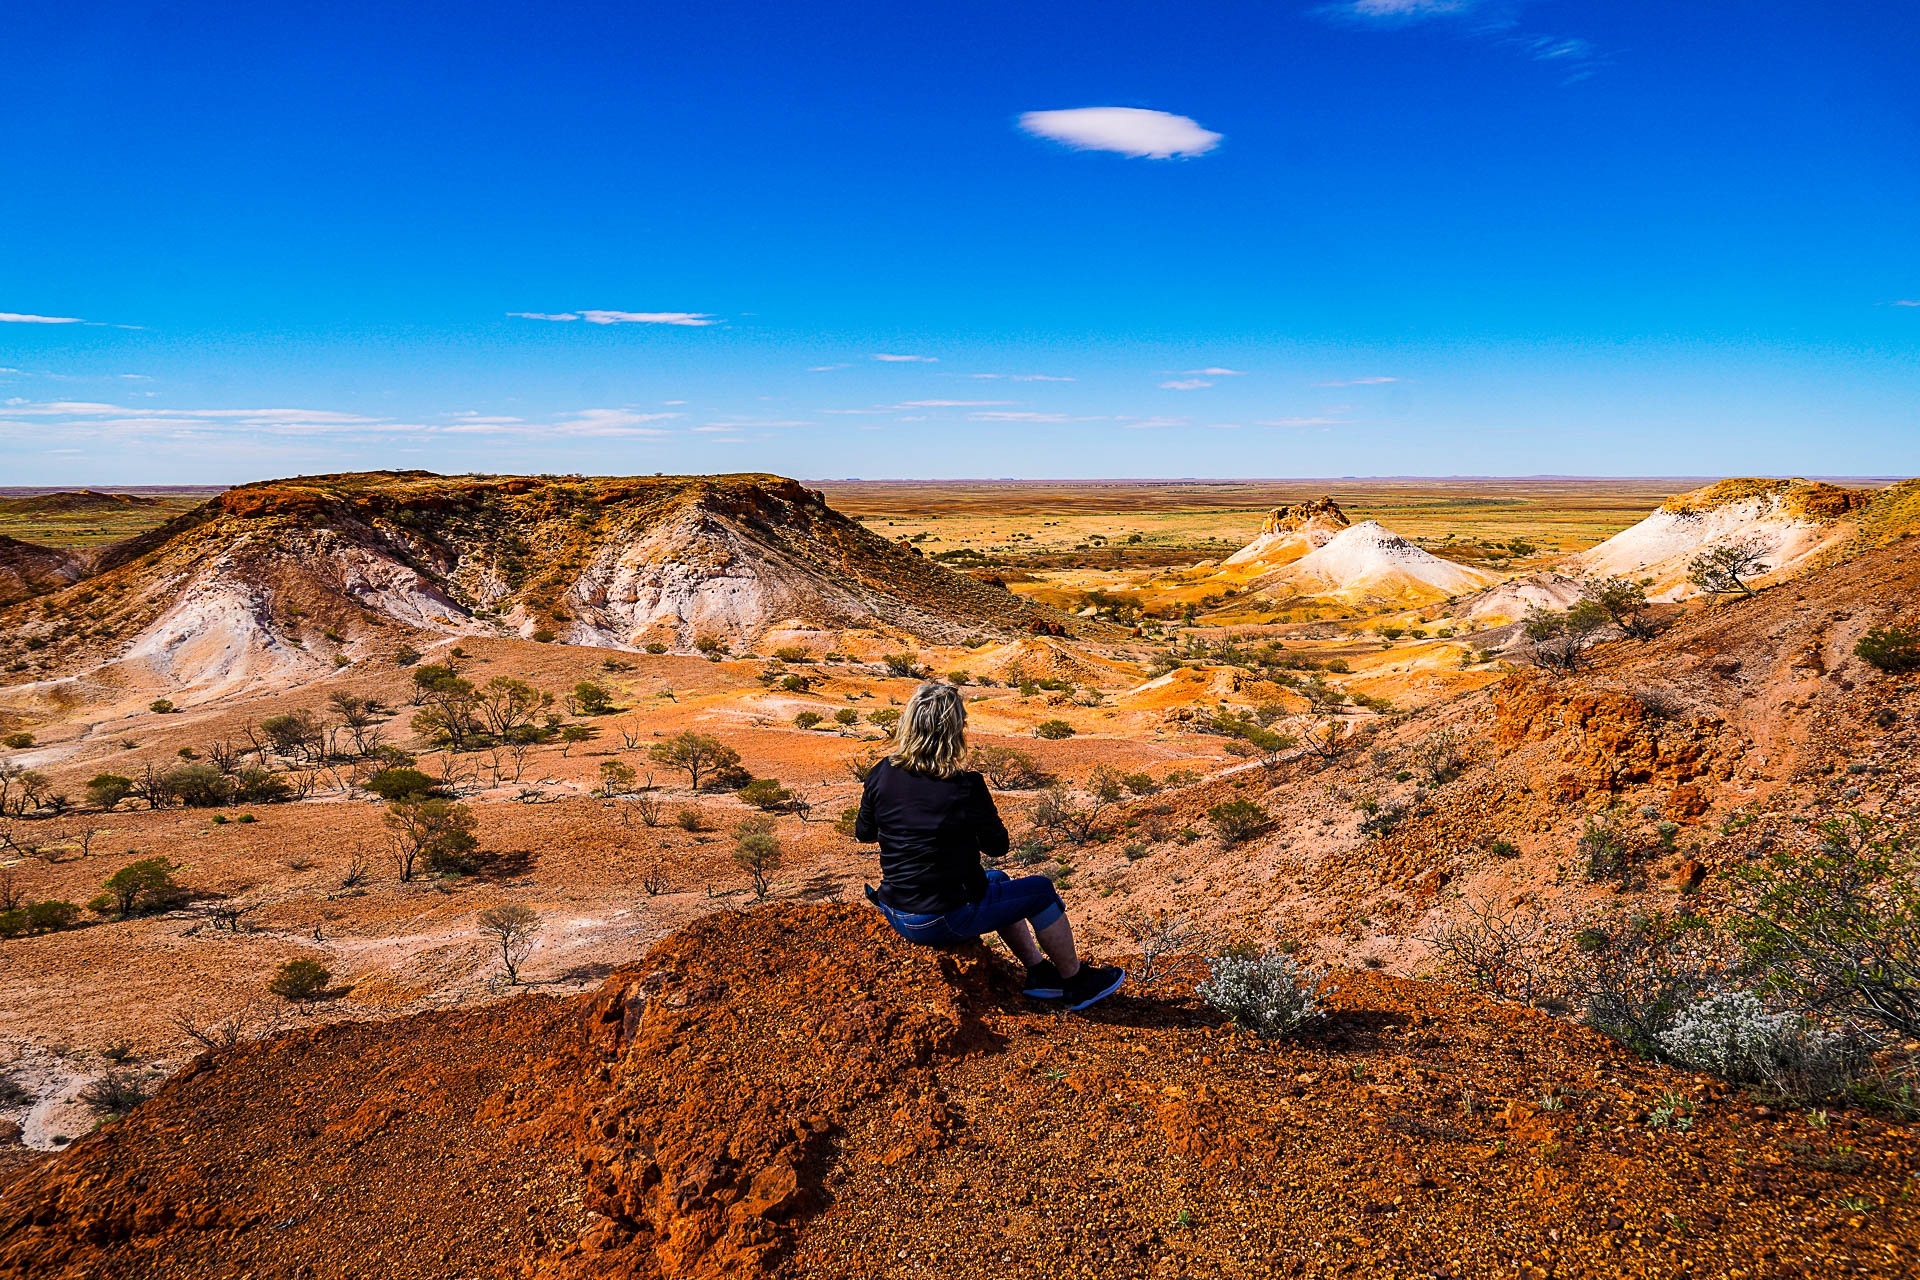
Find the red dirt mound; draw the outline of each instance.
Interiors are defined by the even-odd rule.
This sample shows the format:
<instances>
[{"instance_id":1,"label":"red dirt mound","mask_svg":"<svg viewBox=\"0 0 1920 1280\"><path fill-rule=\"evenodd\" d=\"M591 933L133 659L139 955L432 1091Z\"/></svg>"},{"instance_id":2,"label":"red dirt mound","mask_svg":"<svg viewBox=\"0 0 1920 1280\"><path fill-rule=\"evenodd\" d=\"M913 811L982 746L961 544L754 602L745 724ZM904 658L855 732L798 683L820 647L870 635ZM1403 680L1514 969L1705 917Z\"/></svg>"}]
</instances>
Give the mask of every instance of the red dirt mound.
<instances>
[{"instance_id":1,"label":"red dirt mound","mask_svg":"<svg viewBox=\"0 0 1920 1280\"><path fill-rule=\"evenodd\" d=\"M1063 1016L1018 999L1010 967L979 949L910 950L863 907L789 907L708 917L574 1003L529 996L483 1011L295 1034L196 1064L135 1113L22 1178L0 1202L0 1277L369 1276L1211 1276L1817 1276L1910 1274L1920 1256L1915 1151L1907 1131L1843 1112L1821 1123L1773 1112L1705 1079L1637 1063L1609 1042L1534 1011L1371 973L1335 982L1325 1016L1286 1043L1249 1040L1179 989L1119 995L1085 1016Z\"/></svg>"}]
</instances>

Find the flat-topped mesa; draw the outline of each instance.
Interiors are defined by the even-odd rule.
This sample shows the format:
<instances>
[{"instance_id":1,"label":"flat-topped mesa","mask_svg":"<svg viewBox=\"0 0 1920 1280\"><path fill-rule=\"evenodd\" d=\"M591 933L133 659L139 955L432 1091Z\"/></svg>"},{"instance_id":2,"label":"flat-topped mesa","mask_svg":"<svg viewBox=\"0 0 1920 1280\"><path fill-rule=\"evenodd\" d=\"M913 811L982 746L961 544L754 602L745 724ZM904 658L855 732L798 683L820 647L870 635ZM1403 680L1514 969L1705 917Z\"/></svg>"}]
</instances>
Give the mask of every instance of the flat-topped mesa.
<instances>
[{"instance_id":1,"label":"flat-topped mesa","mask_svg":"<svg viewBox=\"0 0 1920 1280\"><path fill-rule=\"evenodd\" d=\"M1316 524L1338 528L1347 527L1352 523L1332 497L1322 497L1310 501L1275 508L1265 519L1261 528L1261 534L1281 534Z\"/></svg>"}]
</instances>

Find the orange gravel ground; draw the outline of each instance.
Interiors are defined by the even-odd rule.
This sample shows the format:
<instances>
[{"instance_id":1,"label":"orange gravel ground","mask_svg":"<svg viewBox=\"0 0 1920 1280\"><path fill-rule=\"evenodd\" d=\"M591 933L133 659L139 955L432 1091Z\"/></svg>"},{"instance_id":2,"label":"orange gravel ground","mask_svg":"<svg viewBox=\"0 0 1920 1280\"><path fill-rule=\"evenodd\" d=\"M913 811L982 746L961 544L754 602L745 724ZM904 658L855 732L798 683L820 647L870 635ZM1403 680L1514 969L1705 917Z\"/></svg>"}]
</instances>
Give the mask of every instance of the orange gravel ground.
<instances>
[{"instance_id":1,"label":"orange gravel ground","mask_svg":"<svg viewBox=\"0 0 1920 1280\"><path fill-rule=\"evenodd\" d=\"M1532 1011L1382 975L1343 975L1324 1018L1292 1042L1265 1044L1234 1031L1179 990L1129 992L1077 1017L1021 1001L1009 967L977 950L909 950L864 906L780 907L708 917L575 1001L526 996L488 1009L305 1032L193 1064L147 1106L28 1174L0 1202L0 1274L8 1277L333 1276L1338 1276L1775 1277L1912 1274L1920 1253L1916 1150L1906 1132L1863 1116L1778 1114L1709 1079L1633 1061L1607 1040ZM1686 1107L1687 1129L1649 1127L1662 1100Z\"/></svg>"}]
</instances>

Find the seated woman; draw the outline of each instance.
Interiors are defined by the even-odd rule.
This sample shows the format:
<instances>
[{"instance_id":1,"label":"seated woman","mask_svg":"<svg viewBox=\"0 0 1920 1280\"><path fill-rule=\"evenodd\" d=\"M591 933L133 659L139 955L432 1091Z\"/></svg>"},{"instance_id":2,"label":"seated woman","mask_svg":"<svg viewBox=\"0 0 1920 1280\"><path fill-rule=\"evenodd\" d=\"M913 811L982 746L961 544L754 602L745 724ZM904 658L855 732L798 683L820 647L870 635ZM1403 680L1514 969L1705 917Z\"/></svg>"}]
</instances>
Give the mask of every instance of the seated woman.
<instances>
[{"instance_id":1,"label":"seated woman","mask_svg":"<svg viewBox=\"0 0 1920 1280\"><path fill-rule=\"evenodd\" d=\"M1082 964L1076 952L1071 929L1053 882L1041 875L1011 879L1004 871L983 869L981 857L1004 858L1009 848L1008 835L981 774L959 768L966 749L964 699L953 685L928 681L913 694L900 718L894 751L869 771L855 829L858 841L879 842L882 884L866 893L904 940L925 945L953 944L995 930L1025 966L1024 995L1061 1001L1070 1009L1083 1009L1117 990L1127 975L1119 968Z\"/></svg>"}]
</instances>

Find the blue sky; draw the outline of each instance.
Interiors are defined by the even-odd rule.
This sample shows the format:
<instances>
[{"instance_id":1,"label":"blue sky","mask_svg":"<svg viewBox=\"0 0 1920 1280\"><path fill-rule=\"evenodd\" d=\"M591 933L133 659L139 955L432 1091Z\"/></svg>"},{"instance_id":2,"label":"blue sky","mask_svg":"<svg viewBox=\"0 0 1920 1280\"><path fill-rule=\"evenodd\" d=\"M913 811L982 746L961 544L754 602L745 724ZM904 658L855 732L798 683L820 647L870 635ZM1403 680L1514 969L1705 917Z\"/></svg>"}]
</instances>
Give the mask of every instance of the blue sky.
<instances>
[{"instance_id":1,"label":"blue sky","mask_svg":"<svg viewBox=\"0 0 1920 1280\"><path fill-rule=\"evenodd\" d=\"M27 4L11 12L0 104L8 139L0 198L0 484L213 482L366 467L612 472L770 470L803 477L1889 474L1920 472L1920 13L1913 6L1464 0L1172 4L661 5Z\"/></svg>"}]
</instances>

